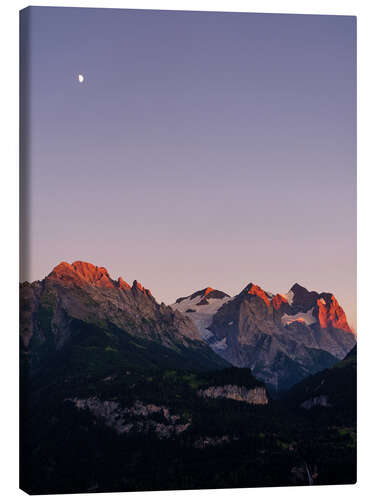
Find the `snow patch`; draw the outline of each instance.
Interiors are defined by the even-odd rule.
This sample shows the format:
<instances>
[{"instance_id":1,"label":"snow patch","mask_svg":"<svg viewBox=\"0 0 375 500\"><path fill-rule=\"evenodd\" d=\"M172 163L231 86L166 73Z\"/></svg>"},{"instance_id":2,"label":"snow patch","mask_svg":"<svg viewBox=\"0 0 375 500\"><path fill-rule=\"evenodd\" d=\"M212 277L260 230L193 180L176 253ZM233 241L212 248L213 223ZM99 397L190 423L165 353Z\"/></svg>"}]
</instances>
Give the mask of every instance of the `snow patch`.
<instances>
[{"instance_id":1,"label":"snow patch","mask_svg":"<svg viewBox=\"0 0 375 500\"><path fill-rule=\"evenodd\" d=\"M193 299L187 298L178 303L170 304L172 308L179 311L184 314L188 314L189 318L193 320L203 340L207 340L213 336L212 332L208 328L212 322L213 317L221 307L224 304L232 300L232 297L216 298L206 298L208 304L199 305L194 312L187 313L187 309L195 309L195 306L202 300L202 296L198 296Z\"/></svg>"},{"instance_id":2,"label":"snow patch","mask_svg":"<svg viewBox=\"0 0 375 500\"><path fill-rule=\"evenodd\" d=\"M292 315L284 314L281 319L283 326L288 325L294 322L298 322L303 323L307 325L310 325L316 322L316 318L313 315L313 309L315 308L311 308L310 310L305 313L301 312L294 315Z\"/></svg>"},{"instance_id":3,"label":"snow patch","mask_svg":"<svg viewBox=\"0 0 375 500\"><path fill-rule=\"evenodd\" d=\"M287 301L290 305L293 304L294 294L295 293L291 290L289 290L289 292L283 297L285 297Z\"/></svg>"}]
</instances>

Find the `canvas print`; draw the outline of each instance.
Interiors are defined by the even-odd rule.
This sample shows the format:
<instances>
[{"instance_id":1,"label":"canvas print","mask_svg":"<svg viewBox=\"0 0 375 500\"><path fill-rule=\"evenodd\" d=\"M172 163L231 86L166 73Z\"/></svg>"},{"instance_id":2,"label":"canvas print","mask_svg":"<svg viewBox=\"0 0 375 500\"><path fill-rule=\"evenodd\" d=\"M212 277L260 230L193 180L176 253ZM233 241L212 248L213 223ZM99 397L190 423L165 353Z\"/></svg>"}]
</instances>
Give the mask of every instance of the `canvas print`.
<instances>
[{"instance_id":1,"label":"canvas print","mask_svg":"<svg viewBox=\"0 0 375 500\"><path fill-rule=\"evenodd\" d=\"M20 12L21 186L20 367L20 487L28 493L39 494L351 484L356 481L356 18L336 16L31 7Z\"/></svg>"}]
</instances>

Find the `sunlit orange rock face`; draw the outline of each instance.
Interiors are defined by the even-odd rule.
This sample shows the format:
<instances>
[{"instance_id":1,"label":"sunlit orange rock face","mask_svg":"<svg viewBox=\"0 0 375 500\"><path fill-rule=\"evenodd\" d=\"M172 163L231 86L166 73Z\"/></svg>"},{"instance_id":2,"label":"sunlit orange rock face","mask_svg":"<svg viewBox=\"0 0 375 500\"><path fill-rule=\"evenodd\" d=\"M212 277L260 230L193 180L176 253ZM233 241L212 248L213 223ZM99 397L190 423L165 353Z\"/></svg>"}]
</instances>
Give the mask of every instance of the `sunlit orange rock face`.
<instances>
[{"instance_id":1,"label":"sunlit orange rock face","mask_svg":"<svg viewBox=\"0 0 375 500\"><path fill-rule=\"evenodd\" d=\"M266 294L259 286L252 284L251 284L247 292L250 295L255 295L259 297L266 303L268 307L270 307L270 303L269 299Z\"/></svg>"},{"instance_id":2,"label":"sunlit orange rock face","mask_svg":"<svg viewBox=\"0 0 375 500\"><path fill-rule=\"evenodd\" d=\"M152 295L149 289L144 288L136 279L133 283L133 289L134 289L142 293L147 296L152 296Z\"/></svg>"},{"instance_id":3,"label":"sunlit orange rock face","mask_svg":"<svg viewBox=\"0 0 375 500\"><path fill-rule=\"evenodd\" d=\"M48 277L48 279L61 282L65 284L80 286L93 286L101 288L119 288L128 290L132 287L120 277L117 282L111 279L106 268L96 266L90 263L80 261L76 261L71 264L66 262L62 262L57 266L53 270Z\"/></svg>"},{"instance_id":4,"label":"sunlit orange rock face","mask_svg":"<svg viewBox=\"0 0 375 500\"><path fill-rule=\"evenodd\" d=\"M99 267L89 263L80 261L76 261L71 264L64 262L55 267L49 276L50 279L54 279L62 281L67 284L75 284L79 286L88 285L106 288L114 288L114 284L107 271L104 267Z\"/></svg>"},{"instance_id":5,"label":"sunlit orange rock face","mask_svg":"<svg viewBox=\"0 0 375 500\"><path fill-rule=\"evenodd\" d=\"M118 284L119 288L125 289L130 291L131 287L126 281L124 281L122 277L119 277L118 280Z\"/></svg>"},{"instance_id":6,"label":"sunlit orange rock face","mask_svg":"<svg viewBox=\"0 0 375 500\"><path fill-rule=\"evenodd\" d=\"M304 324L307 322L302 318L297 318L290 320L286 321L286 324L289 325L293 323L299 323Z\"/></svg>"},{"instance_id":7,"label":"sunlit orange rock face","mask_svg":"<svg viewBox=\"0 0 375 500\"><path fill-rule=\"evenodd\" d=\"M287 299L281 295L280 294L276 294L272 299L272 305L274 309L278 311L281 307L282 305L287 303Z\"/></svg>"},{"instance_id":8,"label":"sunlit orange rock face","mask_svg":"<svg viewBox=\"0 0 375 500\"><path fill-rule=\"evenodd\" d=\"M107 270L103 267L99 267L87 262L76 261L71 264L63 262L56 266L48 277L48 279L61 282L62 284L74 286L92 286L102 288L114 289L115 288L127 291L139 292L148 297L152 297L150 290L142 286L142 284L135 280L132 287L120 276L117 281L112 280Z\"/></svg>"},{"instance_id":9,"label":"sunlit orange rock face","mask_svg":"<svg viewBox=\"0 0 375 500\"><path fill-rule=\"evenodd\" d=\"M113 288L114 285L107 271L104 267L97 267L92 264L80 261L77 261L72 264L73 269L86 281L90 284L93 285L106 288Z\"/></svg>"},{"instance_id":10,"label":"sunlit orange rock face","mask_svg":"<svg viewBox=\"0 0 375 500\"><path fill-rule=\"evenodd\" d=\"M335 295L328 295L324 298L319 298L317 301L318 311L318 315L319 323L321 328L327 328L331 326L337 329L352 333L352 331L347 322L346 316L344 311L339 304L334 296Z\"/></svg>"}]
</instances>

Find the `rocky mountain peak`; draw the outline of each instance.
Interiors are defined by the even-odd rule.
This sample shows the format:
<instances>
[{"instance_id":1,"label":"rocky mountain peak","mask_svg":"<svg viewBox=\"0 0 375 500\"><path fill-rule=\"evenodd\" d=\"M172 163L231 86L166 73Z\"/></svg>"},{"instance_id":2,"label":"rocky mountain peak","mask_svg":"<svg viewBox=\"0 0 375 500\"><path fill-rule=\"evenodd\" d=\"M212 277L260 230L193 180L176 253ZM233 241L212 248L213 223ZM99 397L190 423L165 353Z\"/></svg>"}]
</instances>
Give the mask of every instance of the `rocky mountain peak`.
<instances>
[{"instance_id":1,"label":"rocky mountain peak","mask_svg":"<svg viewBox=\"0 0 375 500\"><path fill-rule=\"evenodd\" d=\"M151 291L150 290L145 288L141 283L136 280L133 281L132 289L137 292L139 292L146 296L151 297L152 297Z\"/></svg>"},{"instance_id":2,"label":"rocky mountain peak","mask_svg":"<svg viewBox=\"0 0 375 500\"><path fill-rule=\"evenodd\" d=\"M240 295L249 295L256 296L263 300L269 308L270 306L270 300L265 291L260 287L259 286L252 283L249 283L244 289L241 293Z\"/></svg>"},{"instance_id":3,"label":"rocky mountain peak","mask_svg":"<svg viewBox=\"0 0 375 500\"><path fill-rule=\"evenodd\" d=\"M72 271L72 265L64 261L62 261L57 265L55 266L49 276L68 273Z\"/></svg>"},{"instance_id":4,"label":"rocky mountain peak","mask_svg":"<svg viewBox=\"0 0 375 500\"><path fill-rule=\"evenodd\" d=\"M212 287L206 287L208 288L204 289L204 298L209 299L222 299L226 297L229 297L229 295L219 290L211 288Z\"/></svg>"},{"instance_id":5,"label":"rocky mountain peak","mask_svg":"<svg viewBox=\"0 0 375 500\"><path fill-rule=\"evenodd\" d=\"M99 267L87 262L79 261L74 261L72 265L73 270L78 274L86 281L90 284L97 286L112 288L114 285L112 281L106 268L104 267Z\"/></svg>"},{"instance_id":6,"label":"rocky mountain peak","mask_svg":"<svg viewBox=\"0 0 375 500\"><path fill-rule=\"evenodd\" d=\"M311 309L315 310L314 314L319 324L320 328L325 329L330 327L350 333L353 333L347 322L345 313L332 293L318 293L314 291L309 291L305 288L297 283L295 283L287 294L291 294L291 302L293 310L297 312L297 310L306 312Z\"/></svg>"},{"instance_id":7,"label":"rocky mountain peak","mask_svg":"<svg viewBox=\"0 0 375 500\"><path fill-rule=\"evenodd\" d=\"M62 262L54 268L52 272L48 275L47 279L60 282L65 285L84 286L91 286L101 288L128 290L133 290L133 292L139 293L139 292L148 297L152 297L150 290L144 287L141 283L136 280L134 280L132 287L120 276L116 281L111 278L106 268L97 266L87 262L80 261L76 261L71 264L66 262Z\"/></svg>"},{"instance_id":8,"label":"rocky mountain peak","mask_svg":"<svg viewBox=\"0 0 375 500\"><path fill-rule=\"evenodd\" d=\"M355 338L347 323L344 311L332 294L310 291L296 282L286 295L281 293L274 294L268 293L259 286L250 282L241 292L232 299L226 300L205 322L203 331L201 308L190 307L189 315L196 323L202 336L207 340L212 349L234 365L251 368L257 377L278 390L282 387L288 387L310 373L325 368L345 356L355 343ZM202 307L210 308L210 304Z\"/></svg>"},{"instance_id":9,"label":"rocky mountain peak","mask_svg":"<svg viewBox=\"0 0 375 500\"><path fill-rule=\"evenodd\" d=\"M193 349L193 359L196 351L202 363L213 361L213 366L228 364L213 353L200 336L196 327L192 321L180 312L166 306L159 305L149 290L136 280L130 285L121 277L116 280L111 279L106 269L86 262L76 261L71 264L63 261L42 281L21 285L21 298L23 306L21 333L24 348L28 348L33 337L43 342L50 331L57 332L52 341L58 350L68 342L76 328L82 328L89 334L95 335L100 332L112 332L115 338L119 334L119 343L125 341L122 336L135 336L148 342L153 342L160 346L179 353L179 348ZM118 345L114 343L114 351L118 350ZM188 352L187 358L191 358Z\"/></svg>"},{"instance_id":10,"label":"rocky mountain peak","mask_svg":"<svg viewBox=\"0 0 375 500\"><path fill-rule=\"evenodd\" d=\"M288 301L286 297L286 296L283 295L278 293L279 294L274 295L272 299L272 305L274 309L278 311L283 308L288 306Z\"/></svg>"},{"instance_id":11,"label":"rocky mountain peak","mask_svg":"<svg viewBox=\"0 0 375 500\"><path fill-rule=\"evenodd\" d=\"M322 293L317 300L318 316L319 324L321 328L325 328L332 327L349 333L353 333L350 327L347 322L346 316L344 311L333 294Z\"/></svg>"},{"instance_id":12,"label":"rocky mountain peak","mask_svg":"<svg viewBox=\"0 0 375 500\"><path fill-rule=\"evenodd\" d=\"M293 307L305 311L315 306L317 298L319 297L318 293L314 291L309 291L304 287L297 283L295 283L291 288L288 293L289 295L294 294L291 296L291 300Z\"/></svg>"},{"instance_id":13,"label":"rocky mountain peak","mask_svg":"<svg viewBox=\"0 0 375 500\"><path fill-rule=\"evenodd\" d=\"M118 283L118 287L122 289L130 290L131 288L131 286L121 277L119 277L117 283Z\"/></svg>"},{"instance_id":14,"label":"rocky mountain peak","mask_svg":"<svg viewBox=\"0 0 375 500\"><path fill-rule=\"evenodd\" d=\"M297 293L299 290L303 292L307 292L308 290L297 282L289 289L295 293Z\"/></svg>"},{"instance_id":15,"label":"rocky mountain peak","mask_svg":"<svg viewBox=\"0 0 375 500\"><path fill-rule=\"evenodd\" d=\"M178 304L188 299L192 301L197 298L201 299L198 305L204 305L209 303L207 299L218 299L229 298L230 296L226 293L208 286L208 287L193 293L190 296L186 296L178 298L175 303Z\"/></svg>"},{"instance_id":16,"label":"rocky mountain peak","mask_svg":"<svg viewBox=\"0 0 375 500\"><path fill-rule=\"evenodd\" d=\"M86 285L104 288L114 288L114 283L111 279L106 268L96 266L90 263L81 261L76 261L71 264L66 262L62 262L56 266L48 276L47 279L62 282L63 284L70 285L84 286Z\"/></svg>"}]
</instances>

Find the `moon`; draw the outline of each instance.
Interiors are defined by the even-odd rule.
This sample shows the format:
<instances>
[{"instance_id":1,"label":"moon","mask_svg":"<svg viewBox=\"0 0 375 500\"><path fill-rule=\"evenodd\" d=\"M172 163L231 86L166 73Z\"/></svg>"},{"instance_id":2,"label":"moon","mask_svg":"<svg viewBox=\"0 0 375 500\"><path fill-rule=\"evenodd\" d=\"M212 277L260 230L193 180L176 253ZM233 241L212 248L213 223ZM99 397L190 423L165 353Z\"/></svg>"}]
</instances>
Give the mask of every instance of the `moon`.
<instances>
[{"instance_id":1,"label":"moon","mask_svg":"<svg viewBox=\"0 0 375 500\"><path fill-rule=\"evenodd\" d=\"M84 77L81 73L80 75L79 73L78 78L79 83L83 83L84 81Z\"/></svg>"}]
</instances>

